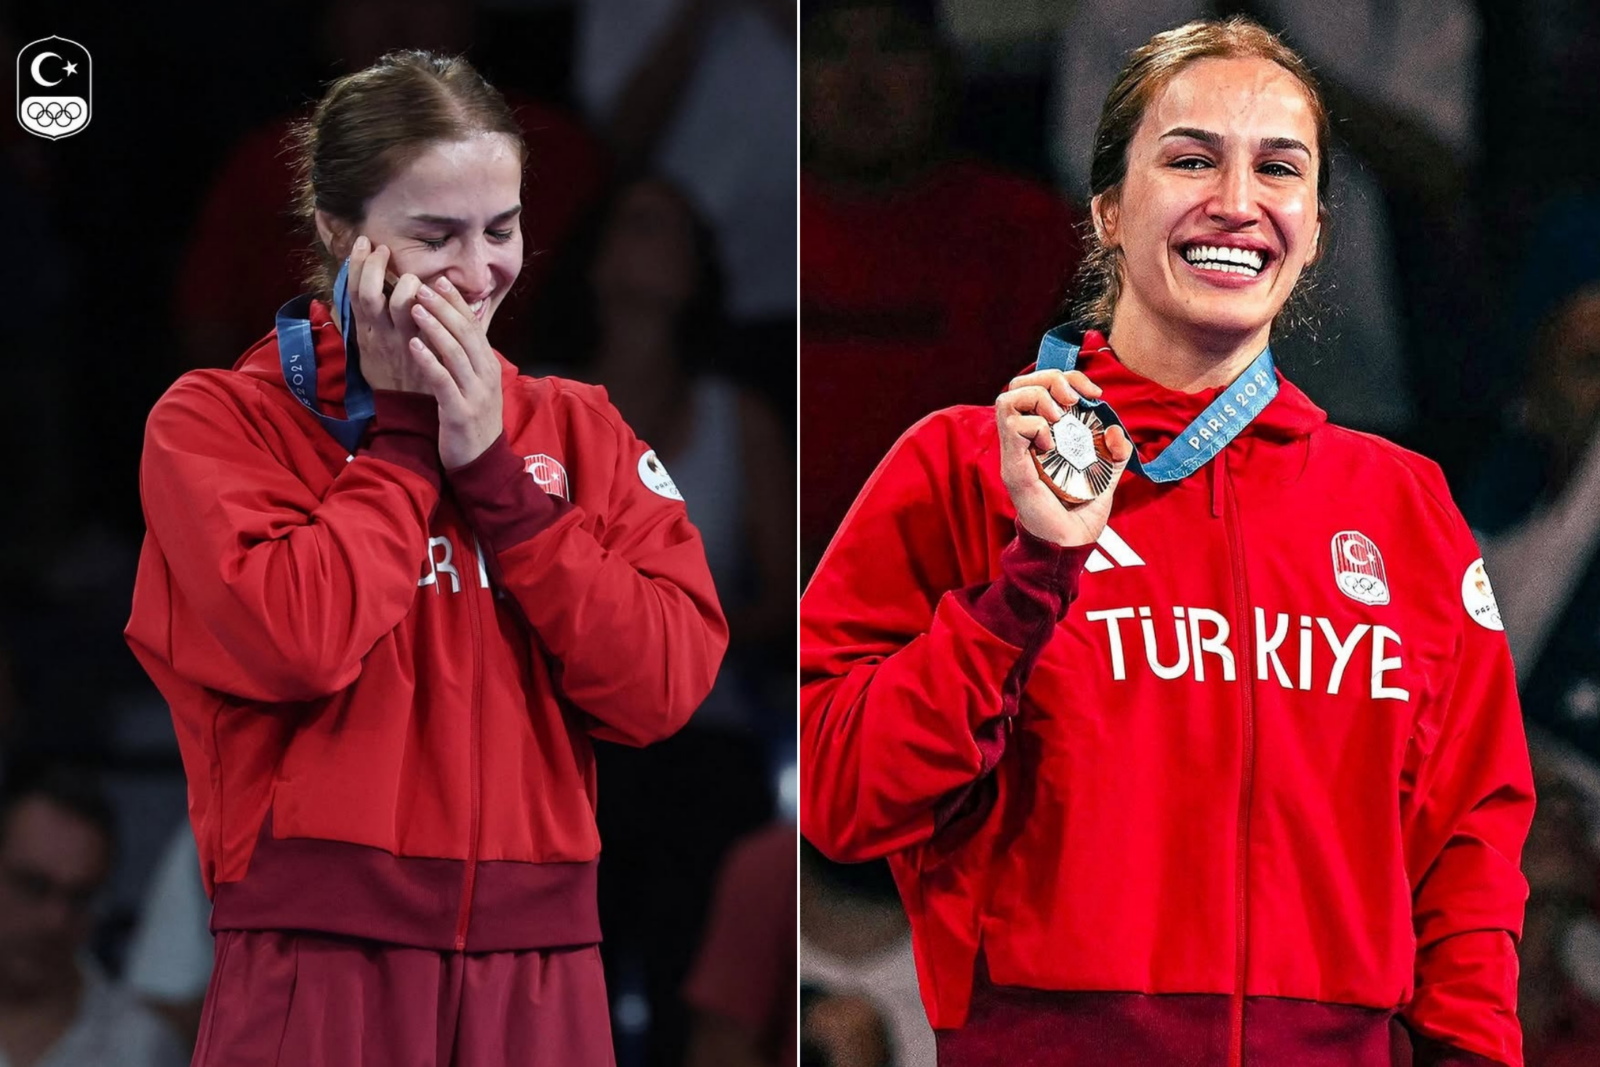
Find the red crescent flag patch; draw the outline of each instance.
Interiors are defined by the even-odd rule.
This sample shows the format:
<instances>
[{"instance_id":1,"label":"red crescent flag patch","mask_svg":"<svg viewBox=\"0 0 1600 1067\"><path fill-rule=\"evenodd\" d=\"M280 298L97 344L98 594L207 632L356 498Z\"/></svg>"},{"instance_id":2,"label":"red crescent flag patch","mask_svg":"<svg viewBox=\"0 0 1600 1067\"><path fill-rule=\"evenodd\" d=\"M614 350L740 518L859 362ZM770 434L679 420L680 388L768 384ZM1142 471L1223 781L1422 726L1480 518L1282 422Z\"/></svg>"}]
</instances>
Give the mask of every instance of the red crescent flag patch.
<instances>
[{"instance_id":1,"label":"red crescent flag patch","mask_svg":"<svg viewBox=\"0 0 1600 1067\"><path fill-rule=\"evenodd\" d=\"M563 465L551 456L543 454L524 456L526 470L545 493L571 501L570 488L567 473Z\"/></svg>"}]
</instances>

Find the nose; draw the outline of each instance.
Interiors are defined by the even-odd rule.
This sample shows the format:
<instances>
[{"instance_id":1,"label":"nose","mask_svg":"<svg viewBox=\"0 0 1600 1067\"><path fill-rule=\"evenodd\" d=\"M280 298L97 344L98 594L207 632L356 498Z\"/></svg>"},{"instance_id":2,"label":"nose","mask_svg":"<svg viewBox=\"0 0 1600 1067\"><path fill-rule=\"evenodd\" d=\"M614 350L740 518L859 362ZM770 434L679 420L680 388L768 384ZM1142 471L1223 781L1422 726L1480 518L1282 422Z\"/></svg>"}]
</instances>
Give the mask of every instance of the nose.
<instances>
[{"instance_id":1,"label":"nose","mask_svg":"<svg viewBox=\"0 0 1600 1067\"><path fill-rule=\"evenodd\" d=\"M470 301L481 298L496 287L493 255L485 239L480 235L477 239L466 242L462 255L445 273L453 285Z\"/></svg>"},{"instance_id":2,"label":"nose","mask_svg":"<svg viewBox=\"0 0 1600 1067\"><path fill-rule=\"evenodd\" d=\"M1212 197L1207 206L1208 215L1217 224L1228 229L1241 229L1257 221L1257 213L1253 167L1247 164L1229 162L1219 167Z\"/></svg>"}]
</instances>

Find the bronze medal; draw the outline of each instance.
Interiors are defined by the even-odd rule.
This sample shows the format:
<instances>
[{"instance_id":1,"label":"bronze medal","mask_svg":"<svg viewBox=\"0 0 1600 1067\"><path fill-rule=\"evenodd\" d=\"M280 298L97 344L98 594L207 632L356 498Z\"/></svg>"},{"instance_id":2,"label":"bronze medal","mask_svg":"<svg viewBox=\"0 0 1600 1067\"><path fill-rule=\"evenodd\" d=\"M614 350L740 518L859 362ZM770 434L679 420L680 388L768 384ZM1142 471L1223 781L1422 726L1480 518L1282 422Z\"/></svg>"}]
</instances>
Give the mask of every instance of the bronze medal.
<instances>
[{"instance_id":1,"label":"bronze medal","mask_svg":"<svg viewBox=\"0 0 1600 1067\"><path fill-rule=\"evenodd\" d=\"M1072 406L1051 428L1053 447L1047 452L1032 451L1032 455L1041 477L1064 504L1075 506L1090 502L1106 490L1111 482L1114 466L1105 438L1105 425L1096 413L1083 403Z\"/></svg>"}]
</instances>

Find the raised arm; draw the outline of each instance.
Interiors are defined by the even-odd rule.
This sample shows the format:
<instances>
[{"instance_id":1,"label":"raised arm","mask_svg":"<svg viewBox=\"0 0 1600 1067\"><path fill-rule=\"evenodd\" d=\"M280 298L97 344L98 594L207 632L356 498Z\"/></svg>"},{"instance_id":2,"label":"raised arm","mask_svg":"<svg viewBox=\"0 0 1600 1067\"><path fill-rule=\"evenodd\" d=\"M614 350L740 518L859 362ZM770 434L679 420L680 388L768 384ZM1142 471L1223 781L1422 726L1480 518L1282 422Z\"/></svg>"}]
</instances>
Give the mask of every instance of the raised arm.
<instances>
[{"instance_id":1,"label":"raised arm","mask_svg":"<svg viewBox=\"0 0 1600 1067\"><path fill-rule=\"evenodd\" d=\"M126 636L138 654L156 659L190 682L249 700L275 702L310 700L339 691L357 677L364 655L405 616L415 597L420 561L426 557L428 520L439 499L436 416L431 398L381 392L373 434L366 445L318 492L270 452L260 424L245 409L266 399L239 396L223 383L221 372L198 372L182 378L158 403L148 421L141 470L141 489L148 532Z\"/></svg>"}]
</instances>

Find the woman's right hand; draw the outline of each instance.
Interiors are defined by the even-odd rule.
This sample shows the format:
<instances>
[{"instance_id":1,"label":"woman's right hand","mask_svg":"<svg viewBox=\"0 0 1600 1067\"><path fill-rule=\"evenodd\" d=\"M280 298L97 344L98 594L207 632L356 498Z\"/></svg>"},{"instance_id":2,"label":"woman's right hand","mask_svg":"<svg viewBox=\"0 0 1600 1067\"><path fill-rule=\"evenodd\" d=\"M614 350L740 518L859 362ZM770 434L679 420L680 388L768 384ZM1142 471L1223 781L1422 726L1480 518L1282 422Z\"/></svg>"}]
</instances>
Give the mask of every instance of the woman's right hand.
<instances>
[{"instance_id":1,"label":"woman's right hand","mask_svg":"<svg viewBox=\"0 0 1600 1067\"><path fill-rule=\"evenodd\" d=\"M1016 377L996 401L996 422L1000 440L1001 474L1022 526L1040 540L1071 547L1096 542L1108 519L1113 495L1132 453L1131 443L1120 427L1114 425L1106 432L1106 442L1115 465L1110 486L1092 501L1079 505L1065 505L1045 482L1030 453L1048 451L1053 445L1050 426L1083 396L1098 398L1102 390L1080 372L1052 370Z\"/></svg>"},{"instance_id":2,"label":"woman's right hand","mask_svg":"<svg viewBox=\"0 0 1600 1067\"><path fill-rule=\"evenodd\" d=\"M390 295L384 294L390 251L384 244L373 248L365 235L356 240L351 256L348 281L355 332L359 348L361 372L373 389L431 394L430 376L422 360L432 358L419 355L408 342L419 333L410 309L416 300L422 282L413 274L401 276Z\"/></svg>"}]
</instances>

